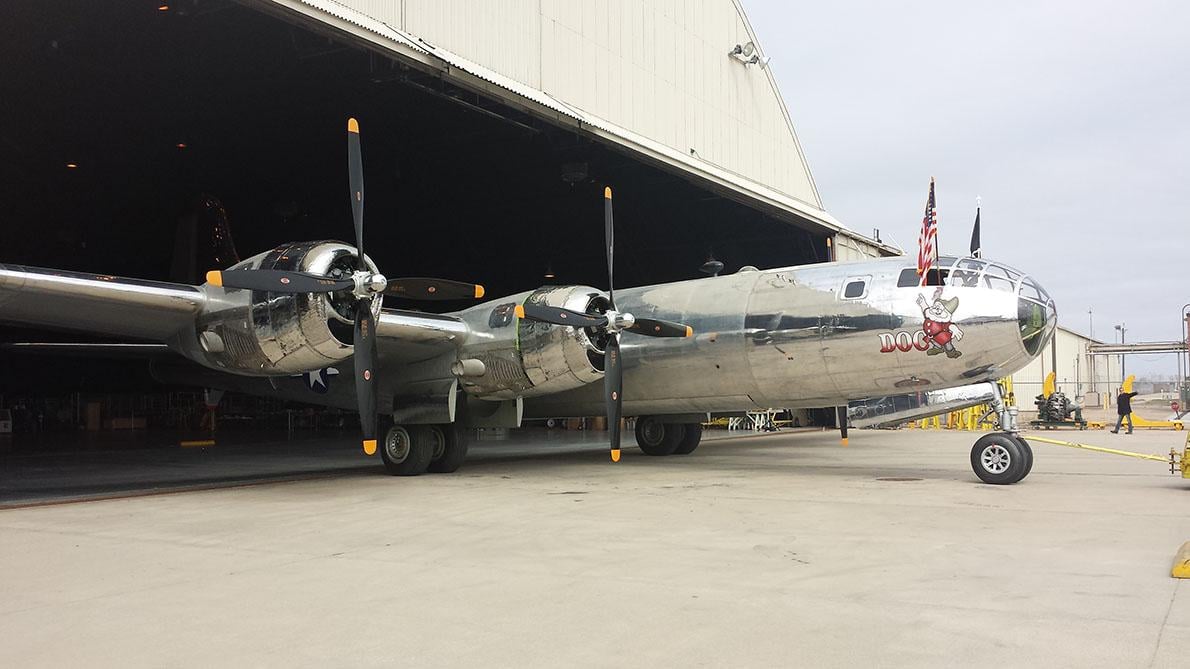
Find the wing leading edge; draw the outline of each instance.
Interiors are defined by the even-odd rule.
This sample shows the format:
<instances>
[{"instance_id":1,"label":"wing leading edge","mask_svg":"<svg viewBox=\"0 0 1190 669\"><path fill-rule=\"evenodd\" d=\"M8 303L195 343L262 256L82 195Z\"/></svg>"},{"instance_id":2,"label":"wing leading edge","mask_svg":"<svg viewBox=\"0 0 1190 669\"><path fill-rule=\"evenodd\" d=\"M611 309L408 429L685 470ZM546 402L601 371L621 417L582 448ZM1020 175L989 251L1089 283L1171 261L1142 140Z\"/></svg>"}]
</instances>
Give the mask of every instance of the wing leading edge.
<instances>
[{"instance_id":1,"label":"wing leading edge","mask_svg":"<svg viewBox=\"0 0 1190 669\"><path fill-rule=\"evenodd\" d=\"M204 312L228 307L236 302L246 302L249 292L42 268L0 264L0 322L110 336L120 339L176 344L180 335L193 333ZM378 321L377 332L382 360L387 363L403 363L427 359L452 351L462 343L468 332L467 326L458 317L400 310L384 309ZM28 347L42 353L71 349L76 354L109 355L116 350L125 355L160 354L160 349L132 349L121 343Z\"/></svg>"}]
</instances>

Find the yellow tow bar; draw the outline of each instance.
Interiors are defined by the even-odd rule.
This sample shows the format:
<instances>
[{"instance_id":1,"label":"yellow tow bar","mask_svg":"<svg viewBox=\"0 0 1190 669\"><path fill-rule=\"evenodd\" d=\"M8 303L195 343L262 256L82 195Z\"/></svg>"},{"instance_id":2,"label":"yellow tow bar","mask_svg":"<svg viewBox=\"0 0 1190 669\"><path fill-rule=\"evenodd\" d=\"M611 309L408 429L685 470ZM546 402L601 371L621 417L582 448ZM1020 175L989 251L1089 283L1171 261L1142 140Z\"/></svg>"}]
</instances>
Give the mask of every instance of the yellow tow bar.
<instances>
[{"instance_id":1,"label":"yellow tow bar","mask_svg":"<svg viewBox=\"0 0 1190 669\"><path fill-rule=\"evenodd\" d=\"M1169 465L1171 474L1180 474L1184 478L1190 479L1190 435L1188 435L1186 444L1182 453L1178 453L1175 449L1171 448L1169 455L1165 456L1127 451L1058 440L1032 435L1028 435L1027 440L1031 442L1039 442L1080 449L1142 459L1162 462Z\"/></svg>"},{"instance_id":2,"label":"yellow tow bar","mask_svg":"<svg viewBox=\"0 0 1190 669\"><path fill-rule=\"evenodd\" d=\"M1027 440L1081 449L1147 460L1160 461L1169 465L1171 474L1180 473L1183 478L1190 479L1190 435L1188 435L1183 452L1179 453L1172 447L1168 457L1150 454L1126 451L1057 440L1044 437L1028 436ZM1190 542L1186 542L1180 548L1175 558L1171 571L1171 577L1182 579L1190 579Z\"/></svg>"}]
</instances>

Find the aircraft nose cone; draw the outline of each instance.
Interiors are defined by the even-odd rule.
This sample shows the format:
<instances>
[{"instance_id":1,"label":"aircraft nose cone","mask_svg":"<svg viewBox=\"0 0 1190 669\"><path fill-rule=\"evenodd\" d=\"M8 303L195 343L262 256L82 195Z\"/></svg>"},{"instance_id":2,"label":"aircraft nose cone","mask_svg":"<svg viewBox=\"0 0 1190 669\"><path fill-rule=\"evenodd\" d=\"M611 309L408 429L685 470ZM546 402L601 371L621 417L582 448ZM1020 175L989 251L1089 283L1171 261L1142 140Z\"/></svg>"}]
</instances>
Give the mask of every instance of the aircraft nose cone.
<instances>
[{"instance_id":1,"label":"aircraft nose cone","mask_svg":"<svg viewBox=\"0 0 1190 669\"><path fill-rule=\"evenodd\" d=\"M1036 356L1052 338L1057 323L1055 303L1046 291L1031 277L1025 276L1021 280L1018 292L1018 322L1022 343L1026 351L1032 356Z\"/></svg>"}]
</instances>

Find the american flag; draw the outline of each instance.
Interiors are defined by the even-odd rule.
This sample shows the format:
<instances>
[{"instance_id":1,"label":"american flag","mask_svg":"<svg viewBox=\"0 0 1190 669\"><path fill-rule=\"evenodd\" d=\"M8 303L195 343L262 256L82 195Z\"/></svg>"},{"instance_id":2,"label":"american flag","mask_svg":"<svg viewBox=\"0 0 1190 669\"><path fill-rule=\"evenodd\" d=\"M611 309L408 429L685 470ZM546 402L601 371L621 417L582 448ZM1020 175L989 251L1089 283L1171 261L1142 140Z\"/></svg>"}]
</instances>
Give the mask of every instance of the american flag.
<instances>
[{"instance_id":1,"label":"american flag","mask_svg":"<svg viewBox=\"0 0 1190 669\"><path fill-rule=\"evenodd\" d=\"M917 268L917 272L921 278L921 286L927 285L927 276L937 259L938 255L937 246L937 221L934 180L931 178L928 198L922 223L922 227L919 236L919 244Z\"/></svg>"}]
</instances>

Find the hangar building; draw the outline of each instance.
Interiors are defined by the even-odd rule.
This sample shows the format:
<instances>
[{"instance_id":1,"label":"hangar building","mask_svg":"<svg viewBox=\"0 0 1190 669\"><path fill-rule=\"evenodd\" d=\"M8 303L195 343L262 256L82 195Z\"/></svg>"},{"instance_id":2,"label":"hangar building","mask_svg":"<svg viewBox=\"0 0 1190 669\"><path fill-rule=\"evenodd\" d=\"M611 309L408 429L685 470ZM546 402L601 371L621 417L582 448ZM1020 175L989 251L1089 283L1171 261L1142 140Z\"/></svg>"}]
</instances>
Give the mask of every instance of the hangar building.
<instances>
[{"instance_id":1,"label":"hangar building","mask_svg":"<svg viewBox=\"0 0 1190 669\"><path fill-rule=\"evenodd\" d=\"M4 152L0 162L7 228L39 221L47 235L19 242L4 253L6 261L160 278L166 269L176 220L201 192L223 201L242 257L295 238L348 238L342 122L351 114L361 119L368 186L371 249L388 274L425 272L484 281L496 293L521 289L553 272L559 281L600 283L600 192L606 183L616 188L624 284L689 278L711 254L733 270L743 265L776 266L825 260L830 237L840 259L895 252L844 228L824 210L783 100L739 3L728 0L691 3L632 1L610 3L395 0L192 0L113 3L19 1L7 7L1 54L10 67L0 79Z\"/></svg>"},{"instance_id":2,"label":"hangar building","mask_svg":"<svg viewBox=\"0 0 1190 669\"><path fill-rule=\"evenodd\" d=\"M1089 345L1103 343L1073 330L1059 326L1056 330L1052 341L1039 356L1012 376L1013 385L1019 406L1026 411L1032 407L1034 398L1041 393L1046 375L1056 371L1055 377L1057 388L1072 398L1081 398L1088 407L1103 406L1114 406L1115 397L1123 380L1120 355L1091 355Z\"/></svg>"},{"instance_id":3,"label":"hangar building","mask_svg":"<svg viewBox=\"0 0 1190 669\"><path fill-rule=\"evenodd\" d=\"M745 265L769 267L827 261L831 240L838 260L892 254L898 251L848 230L825 211L772 72L739 3L732 0L582 2L511 0L477 3L458 0L196 0L119 2L16 0L5 5L0 35L0 189L1 262L194 283L224 255L181 243L183 223L212 201L219 203L237 250L242 258L292 240L352 238L346 183L344 121L355 115L362 127L369 253L388 276L441 276L483 282L493 296L548 283L605 284L601 189L613 185L617 204L617 285L636 285L696 277L703 262L714 256L731 272ZM148 382L122 369L94 371L91 383L79 361L30 363L4 359L0 394L112 389L140 390ZM5 328L0 339L27 339L30 334Z\"/></svg>"}]
</instances>

